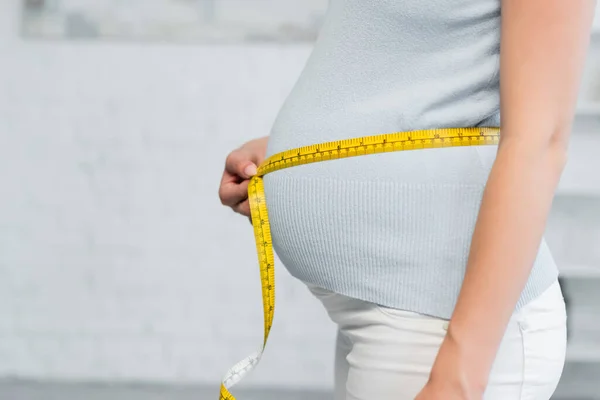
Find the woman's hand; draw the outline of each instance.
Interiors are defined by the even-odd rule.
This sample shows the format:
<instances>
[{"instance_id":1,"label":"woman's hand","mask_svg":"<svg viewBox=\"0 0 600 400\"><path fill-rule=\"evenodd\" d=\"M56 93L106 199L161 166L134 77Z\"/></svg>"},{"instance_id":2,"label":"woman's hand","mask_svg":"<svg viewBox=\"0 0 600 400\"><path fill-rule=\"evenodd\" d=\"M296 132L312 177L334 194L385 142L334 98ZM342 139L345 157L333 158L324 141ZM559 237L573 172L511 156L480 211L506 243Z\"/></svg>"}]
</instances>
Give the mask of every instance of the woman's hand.
<instances>
[{"instance_id":1,"label":"woman's hand","mask_svg":"<svg viewBox=\"0 0 600 400\"><path fill-rule=\"evenodd\" d=\"M470 396L459 389L455 385L451 383L444 384L431 381L429 381L414 400L479 400L482 398Z\"/></svg>"},{"instance_id":2,"label":"woman's hand","mask_svg":"<svg viewBox=\"0 0 600 400\"><path fill-rule=\"evenodd\" d=\"M463 347L453 339L451 333L448 333L438 353L427 383L415 400L481 400L485 391L487 379L487 374L483 371L474 369Z\"/></svg>"},{"instance_id":3,"label":"woman's hand","mask_svg":"<svg viewBox=\"0 0 600 400\"><path fill-rule=\"evenodd\" d=\"M230 207L236 212L246 216L250 218L250 211L248 199L248 187L249 179L257 173L257 168L263 161L265 157L268 137L264 137L247 142L239 148L231 152L226 159L225 167L219 189L219 197L223 205Z\"/></svg>"},{"instance_id":4,"label":"woman's hand","mask_svg":"<svg viewBox=\"0 0 600 400\"><path fill-rule=\"evenodd\" d=\"M461 389L452 383L449 382L445 383L438 383L433 381L429 381L414 400L481 400L483 396L477 396L471 395Z\"/></svg>"}]
</instances>

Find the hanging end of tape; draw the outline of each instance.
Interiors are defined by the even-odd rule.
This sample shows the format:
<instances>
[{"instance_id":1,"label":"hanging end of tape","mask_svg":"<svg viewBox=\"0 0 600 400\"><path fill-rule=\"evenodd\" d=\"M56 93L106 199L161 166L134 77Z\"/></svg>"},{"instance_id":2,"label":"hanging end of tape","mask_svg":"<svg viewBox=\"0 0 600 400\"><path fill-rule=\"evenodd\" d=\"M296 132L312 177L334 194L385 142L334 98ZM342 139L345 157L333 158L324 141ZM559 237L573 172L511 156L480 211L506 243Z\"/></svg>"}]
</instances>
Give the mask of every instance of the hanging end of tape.
<instances>
[{"instance_id":1,"label":"hanging end of tape","mask_svg":"<svg viewBox=\"0 0 600 400\"><path fill-rule=\"evenodd\" d=\"M222 382L222 386L228 389L232 388L234 386L246 376L249 372L253 370L260 360L263 352L257 351L252 354L239 362L230 369L225 376Z\"/></svg>"}]
</instances>

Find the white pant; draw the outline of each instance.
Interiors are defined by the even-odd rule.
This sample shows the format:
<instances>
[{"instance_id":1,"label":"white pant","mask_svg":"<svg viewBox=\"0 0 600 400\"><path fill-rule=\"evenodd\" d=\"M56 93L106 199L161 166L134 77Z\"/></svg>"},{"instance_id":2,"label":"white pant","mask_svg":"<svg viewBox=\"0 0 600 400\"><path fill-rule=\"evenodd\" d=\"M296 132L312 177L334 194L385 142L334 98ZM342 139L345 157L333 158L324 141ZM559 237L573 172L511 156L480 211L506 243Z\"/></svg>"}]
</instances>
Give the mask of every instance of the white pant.
<instances>
[{"instance_id":1,"label":"white pant","mask_svg":"<svg viewBox=\"0 0 600 400\"><path fill-rule=\"evenodd\" d=\"M330 317L338 326L338 332L335 362L335 400L412 400L427 382L431 368L447 329L447 321L411 312L388 308L341 295L313 286L308 286L314 295L322 301ZM512 316L493 365L484 399L489 400L548 400L555 390L563 370L566 348L566 317L564 299L557 281L550 288Z\"/></svg>"}]
</instances>

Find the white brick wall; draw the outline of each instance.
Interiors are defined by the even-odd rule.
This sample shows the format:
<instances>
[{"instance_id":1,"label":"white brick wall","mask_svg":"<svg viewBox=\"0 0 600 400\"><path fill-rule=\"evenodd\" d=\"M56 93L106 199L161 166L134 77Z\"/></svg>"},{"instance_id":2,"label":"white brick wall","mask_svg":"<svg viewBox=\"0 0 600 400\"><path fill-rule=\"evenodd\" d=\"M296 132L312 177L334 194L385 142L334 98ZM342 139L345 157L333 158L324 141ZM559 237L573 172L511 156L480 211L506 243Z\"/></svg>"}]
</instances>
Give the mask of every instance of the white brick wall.
<instances>
[{"instance_id":1,"label":"white brick wall","mask_svg":"<svg viewBox=\"0 0 600 400\"><path fill-rule=\"evenodd\" d=\"M215 383L231 364L255 349L261 338L262 316L254 243L249 223L220 206L215 192L226 152L248 139L266 134L279 107L294 82L310 50L308 46L213 47L85 42L22 42L17 36L18 0L4 0L0 6L0 376L72 379L154 380ZM247 384L330 386L333 329L317 302L279 266L278 306L275 325L266 356ZM571 172L573 179L589 179L591 172L575 163L570 171L587 171L587 177Z\"/></svg>"},{"instance_id":2,"label":"white brick wall","mask_svg":"<svg viewBox=\"0 0 600 400\"><path fill-rule=\"evenodd\" d=\"M310 47L208 47L58 42L24 42L16 37L17 0L0 5L0 375L47 378L171 380L216 382L234 362L252 352L261 341L262 313L252 230L247 221L222 207L217 199L217 185L226 153L248 139L267 134L278 108L294 82L308 54ZM272 339L263 362L248 384L329 385L333 330L316 301L279 266L278 310Z\"/></svg>"}]
</instances>

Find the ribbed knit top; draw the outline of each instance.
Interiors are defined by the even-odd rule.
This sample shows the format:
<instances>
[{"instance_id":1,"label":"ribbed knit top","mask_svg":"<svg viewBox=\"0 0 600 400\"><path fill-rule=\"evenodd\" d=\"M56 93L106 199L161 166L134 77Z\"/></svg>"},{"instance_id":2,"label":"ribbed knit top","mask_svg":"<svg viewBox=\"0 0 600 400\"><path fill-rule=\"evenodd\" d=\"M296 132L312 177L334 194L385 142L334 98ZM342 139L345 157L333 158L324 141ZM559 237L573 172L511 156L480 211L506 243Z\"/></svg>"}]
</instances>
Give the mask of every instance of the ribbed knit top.
<instances>
[{"instance_id":1,"label":"ribbed knit top","mask_svg":"<svg viewBox=\"0 0 600 400\"><path fill-rule=\"evenodd\" d=\"M275 251L290 273L301 280L349 296L391 307L447 318L451 315L463 280L471 238L485 184L495 156L496 146L416 150L364 156L299 166L265 175L265 188ZM300 77L279 113L269 138L268 155L297 147L329 141L391 132L450 127L499 126L499 78L500 0L331 0L320 35ZM546 289L557 278L557 269L546 243L542 241L531 275L518 303L518 309Z\"/></svg>"}]
</instances>

